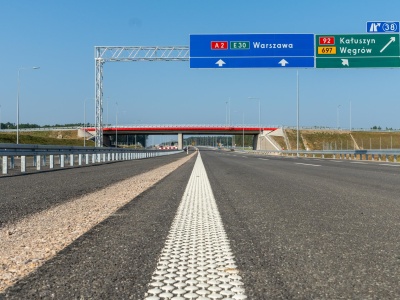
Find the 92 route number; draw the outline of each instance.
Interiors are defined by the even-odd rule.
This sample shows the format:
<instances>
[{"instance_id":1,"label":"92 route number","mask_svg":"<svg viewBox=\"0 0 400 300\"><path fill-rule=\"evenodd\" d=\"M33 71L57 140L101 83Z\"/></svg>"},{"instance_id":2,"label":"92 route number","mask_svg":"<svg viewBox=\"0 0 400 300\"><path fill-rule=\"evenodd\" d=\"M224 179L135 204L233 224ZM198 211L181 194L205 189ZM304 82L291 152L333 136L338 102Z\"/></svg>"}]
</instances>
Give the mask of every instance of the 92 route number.
<instances>
[{"instance_id":1,"label":"92 route number","mask_svg":"<svg viewBox=\"0 0 400 300\"><path fill-rule=\"evenodd\" d=\"M319 44L322 45L334 45L335 43L335 38L331 36L322 36L324 37L319 37Z\"/></svg>"}]
</instances>

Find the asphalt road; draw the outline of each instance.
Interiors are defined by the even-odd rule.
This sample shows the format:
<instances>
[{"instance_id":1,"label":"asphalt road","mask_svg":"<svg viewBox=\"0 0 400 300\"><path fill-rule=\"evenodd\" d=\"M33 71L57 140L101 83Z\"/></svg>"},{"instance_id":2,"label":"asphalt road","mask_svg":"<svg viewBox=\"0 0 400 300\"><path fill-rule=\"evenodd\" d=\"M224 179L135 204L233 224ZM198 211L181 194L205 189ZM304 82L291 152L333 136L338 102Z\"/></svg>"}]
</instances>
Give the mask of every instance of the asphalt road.
<instances>
[{"instance_id":1,"label":"asphalt road","mask_svg":"<svg viewBox=\"0 0 400 300\"><path fill-rule=\"evenodd\" d=\"M71 168L57 169L35 173L30 173L7 177L0 177L0 227L5 223L16 221L22 217L41 211L79 196L95 191L122 180L142 173L153 169L186 156L186 152L172 155L164 156L148 159L114 162L103 164L98 164Z\"/></svg>"},{"instance_id":2,"label":"asphalt road","mask_svg":"<svg viewBox=\"0 0 400 300\"><path fill-rule=\"evenodd\" d=\"M248 299L400 299L400 167L395 164L347 161L342 161L256 156L236 152L202 151L202 157L233 252L244 282ZM19 282L0 297L8 299L142 299L183 193L195 160L191 160L109 218L84 235L35 272ZM89 174L76 174L77 182ZM31 196L39 193L41 189L31 189ZM99 188L105 181L95 180ZM109 176L114 176L126 161ZM38 199L32 206L41 207ZM80 188L71 193L84 193ZM19 199L17 188L13 195ZM49 176L46 182L51 182L53 176ZM61 181L63 170L59 172Z\"/></svg>"},{"instance_id":3,"label":"asphalt road","mask_svg":"<svg viewBox=\"0 0 400 300\"><path fill-rule=\"evenodd\" d=\"M358 162L253 156L231 153L203 151L203 159L223 220L240 268L243 272L243 278L250 299L400 299L400 168L391 164L370 163L362 164Z\"/></svg>"}]
</instances>

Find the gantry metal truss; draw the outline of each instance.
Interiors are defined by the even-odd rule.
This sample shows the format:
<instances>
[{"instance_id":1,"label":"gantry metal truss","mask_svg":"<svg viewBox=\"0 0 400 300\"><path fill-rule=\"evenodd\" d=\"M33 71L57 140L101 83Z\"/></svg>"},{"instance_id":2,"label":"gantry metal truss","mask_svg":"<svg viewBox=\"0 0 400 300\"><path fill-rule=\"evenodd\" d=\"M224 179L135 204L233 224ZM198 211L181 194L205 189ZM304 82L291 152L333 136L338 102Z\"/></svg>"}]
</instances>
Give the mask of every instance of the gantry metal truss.
<instances>
[{"instance_id":1,"label":"gantry metal truss","mask_svg":"<svg viewBox=\"0 0 400 300\"><path fill-rule=\"evenodd\" d=\"M105 62L128 62L151 61L189 61L189 46L167 46L163 47L159 46L97 46L95 49L95 89L96 109L95 124L96 130L95 143L96 147L103 147L103 66Z\"/></svg>"}]
</instances>

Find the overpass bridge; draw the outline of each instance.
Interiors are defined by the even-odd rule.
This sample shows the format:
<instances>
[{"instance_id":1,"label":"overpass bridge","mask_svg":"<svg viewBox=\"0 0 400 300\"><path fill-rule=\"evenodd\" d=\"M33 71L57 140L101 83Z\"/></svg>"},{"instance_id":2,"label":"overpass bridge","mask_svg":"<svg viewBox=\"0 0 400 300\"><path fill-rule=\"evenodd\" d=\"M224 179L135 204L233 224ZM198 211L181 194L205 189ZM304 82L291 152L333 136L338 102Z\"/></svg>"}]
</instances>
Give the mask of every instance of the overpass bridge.
<instances>
[{"instance_id":1,"label":"overpass bridge","mask_svg":"<svg viewBox=\"0 0 400 300\"><path fill-rule=\"evenodd\" d=\"M117 134L126 135L170 135L177 134L178 138L178 149L183 149L183 141L184 135L206 135L204 134L213 135L253 135L253 148L258 149L258 142L261 135L277 130L279 128L273 127L266 127L262 126L260 127L252 125L121 125L117 126L113 126L103 127L103 134L104 142L106 143L110 141L110 136L113 136ZM93 135L96 135L96 129L94 126L83 129Z\"/></svg>"}]
</instances>

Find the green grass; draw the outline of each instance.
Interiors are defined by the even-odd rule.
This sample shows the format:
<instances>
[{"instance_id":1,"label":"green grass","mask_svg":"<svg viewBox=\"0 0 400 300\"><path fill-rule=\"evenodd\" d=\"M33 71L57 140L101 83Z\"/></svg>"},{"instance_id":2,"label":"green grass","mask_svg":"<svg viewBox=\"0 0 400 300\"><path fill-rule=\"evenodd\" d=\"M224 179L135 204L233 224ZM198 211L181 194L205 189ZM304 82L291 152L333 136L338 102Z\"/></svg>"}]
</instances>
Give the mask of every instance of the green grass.
<instances>
[{"instance_id":1,"label":"green grass","mask_svg":"<svg viewBox=\"0 0 400 300\"><path fill-rule=\"evenodd\" d=\"M300 130L300 150L308 149L309 150L351 150L359 148L360 149L400 149L400 132L359 131L326 130L325 130ZM296 149L297 131L290 129L285 129L286 133L292 149ZM283 138L279 137L273 137L282 147L286 147Z\"/></svg>"},{"instance_id":2,"label":"green grass","mask_svg":"<svg viewBox=\"0 0 400 300\"><path fill-rule=\"evenodd\" d=\"M352 132L352 134L360 149L400 149L400 132Z\"/></svg>"}]
</instances>

